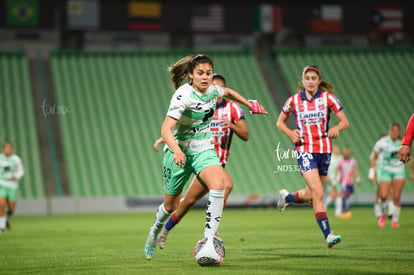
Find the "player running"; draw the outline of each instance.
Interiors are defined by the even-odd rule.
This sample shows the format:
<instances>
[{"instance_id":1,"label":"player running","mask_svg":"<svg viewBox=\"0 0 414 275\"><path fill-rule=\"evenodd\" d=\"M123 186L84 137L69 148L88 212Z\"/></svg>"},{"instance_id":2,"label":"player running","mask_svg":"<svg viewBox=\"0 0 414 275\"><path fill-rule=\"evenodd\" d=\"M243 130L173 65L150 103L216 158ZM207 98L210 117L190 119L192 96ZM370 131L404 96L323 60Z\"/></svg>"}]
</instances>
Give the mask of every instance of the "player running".
<instances>
[{"instance_id":1,"label":"player running","mask_svg":"<svg viewBox=\"0 0 414 275\"><path fill-rule=\"evenodd\" d=\"M193 172L209 189L209 195L206 213L206 222L204 235L207 239L206 247L213 246L213 238L218 228L223 210L224 196L224 182L222 170L219 159L215 150L210 129L210 124L215 112L217 98L224 96L241 103L249 108L252 113L269 115L257 101L249 101L230 88L223 88L212 83L213 69L213 60L206 55L198 54L184 57L169 68L172 81L176 90L170 102L169 109L161 129L161 135L167 146L165 151L163 168L164 176L164 188L165 194L164 201L159 207L153 224L149 231L144 250L145 257L150 260L154 257L158 236L164 224L177 208L179 204L183 187ZM181 84L185 79L189 79L189 83Z\"/></svg>"},{"instance_id":2,"label":"player running","mask_svg":"<svg viewBox=\"0 0 414 275\"><path fill-rule=\"evenodd\" d=\"M312 201L315 218L324 236L328 247L332 248L341 241L341 237L331 232L327 214L324 207L323 200L323 184L326 180L331 154L332 146L331 139L339 137L339 132L349 127L349 124L339 100L332 94L334 90L333 86L322 80L320 71L316 66L313 65L304 67L302 74L302 85L298 88L299 92L288 99L284 105L277 122L277 127L292 140L296 147L298 164L303 177L307 185L305 189L298 190L294 193L290 193L285 189L279 190L280 198L277 205L280 211L284 211L288 204L293 202L300 203ZM297 128L292 130L287 126L286 122L291 114L295 115ZM340 123L331 128L328 125L331 112L334 112Z\"/></svg>"},{"instance_id":3,"label":"player running","mask_svg":"<svg viewBox=\"0 0 414 275\"><path fill-rule=\"evenodd\" d=\"M360 186L361 180L359 174L357 163L356 159L351 156L351 152L350 147L345 147L343 150L343 157L338 163L337 169L337 173L340 177L340 183L342 188L343 198L343 206L341 218L351 218L352 214L350 210L350 204L351 196L354 192L354 181Z\"/></svg>"},{"instance_id":4,"label":"player running","mask_svg":"<svg viewBox=\"0 0 414 275\"><path fill-rule=\"evenodd\" d=\"M336 172L339 160L343 157L340 154L340 147L337 145L333 145L330 164L328 170L327 182L326 188L329 193L326 198L324 204L325 209L327 209L331 202L334 201L335 209L335 216L340 217L342 213L342 189L341 185L339 181L339 176Z\"/></svg>"},{"instance_id":5,"label":"player running","mask_svg":"<svg viewBox=\"0 0 414 275\"><path fill-rule=\"evenodd\" d=\"M18 180L22 178L24 174L24 170L23 165L21 159L17 155L13 153L13 144L10 142L5 142L3 145L3 151L0 155L0 233L4 232L6 228L10 228L9 218L14 212L16 204L16 200L18 187ZM6 213L6 205L8 210Z\"/></svg>"},{"instance_id":6,"label":"player running","mask_svg":"<svg viewBox=\"0 0 414 275\"><path fill-rule=\"evenodd\" d=\"M369 174L369 179L374 183L378 182L379 186L378 194L380 199L380 216L378 220L378 227L384 227L386 222L386 216L385 211L387 206L386 202L392 186L393 192L391 199L394 203L394 208L391 226L395 228L399 227L398 223L401 209L400 202L400 198L405 182L405 175L404 164L398 160L398 150L402 144L401 137L401 126L397 123L392 123L389 129L389 134L377 141L374 147L374 153L371 159ZM375 171L376 166L378 171L376 173Z\"/></svg>"},{"instance_id":7,"label":"player running","mask_svg":"<svg viewBox=\"0 0 414 275\"><path fill-rule=\"evenodd\" d=\"M221 97L217 99L216 110L212 121L210 127L214 141L214 147L220 160L220 163L223 168L224 184L225 188L224 201L224 207L233 188L233 180L226 170L224 169L228 160L233 133L235 133L240 138L246 142L249 138L249 134L245 119L244 113L240 106L237 102L231 101ZM166 245L167 237L169 233L181 220L198 200L208 193L208 188L204 185L195 176L190 186L175 213L171 215L162 230L158 242L162 250ZM213 74L213 83L226 88L226 81L223 75ZM158 144L163 141L160 138L154 145L157 151Z\"/></svg>"}]
</instances>

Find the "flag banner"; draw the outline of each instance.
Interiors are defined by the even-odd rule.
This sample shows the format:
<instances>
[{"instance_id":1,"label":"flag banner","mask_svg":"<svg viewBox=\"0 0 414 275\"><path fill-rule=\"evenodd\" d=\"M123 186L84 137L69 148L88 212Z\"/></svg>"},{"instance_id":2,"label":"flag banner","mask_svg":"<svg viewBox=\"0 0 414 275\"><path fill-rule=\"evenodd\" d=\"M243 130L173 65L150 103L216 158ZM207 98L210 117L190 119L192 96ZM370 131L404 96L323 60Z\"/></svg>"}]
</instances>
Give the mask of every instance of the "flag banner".
<instances>
[{"instance_id":1,"label":"flag banner","mask_svg":"<svg viewBox=\"0 0 414 275\"><path fill-rule=\"evenodd\" d=\"M341 5L319 5L312 8L312 15L310 27L312 33L326 34L330 34L341 33L343 29L343 10Z\"/></svg>"},{"instance_id":2,"label":"flag banner","mask_svg":"<svg viewBox=\"0 0 414 275\"><path fill-rule=\"evenodd\" d=\"M95 29L99 28L100 22L99 24L100 19L99 0L69 0L67 3L67 23L69 28L74 29Z\"/></svg>"},{"instance_id":3,"label":"flag banner","mask_svg":"<svg viewBox=\"0 0 414 275\"><path fill-rule=\"evenodd\" d=\"M161 26L162 6L161 2L155 1L130 1L128 4L129 29L139 31L157 31L161 30Z\"/></svg>"},{"instance_id":4,"label":"flag banner","mask_svg":"<svg viewBox=\"0 0 414 275\"><path fill-rule=\"evenodd\" d=\"M282 26L282 7L279 5L262 4L264 5L259 5L255 6L254 11L254 30L265 33L271 33L280 31Z\"/></svg>"},{"instance_id":5,"label":"flag banner","mask_svg":"<svg viewBox=\"0 0 414 275\"><path fill-rule=\"evenodd\" d=\"M205 5L197 4L193 6L193 11L191 21L191 27L193 31L208 32L220 32L224 30L224 9L223 5L217 4Z\"/></svg>"},{"instance_id":6,"label":"flag banner","mask_svg":"<svg viewBox=\"0 0 414 275\"><path fill-rule=\"evenodd\" d=\"M37 0L7 0L6 6L7 14L7 25L16 26L37 26L39 21L38 2Z\"/></svg>"},{"instance_id":7,"label":"flag banner","mask_svg":"<svg viewBox=\"0 0 414 275\"><path fill-rule=\"evenodd\" d=\"M375 31L380 32L392 33L397 32L403 32L403 11L401 6L397 5L392 6L375 6L373 11L373 15L372 19L374 26Z\"/></svg>"}]
</instances>

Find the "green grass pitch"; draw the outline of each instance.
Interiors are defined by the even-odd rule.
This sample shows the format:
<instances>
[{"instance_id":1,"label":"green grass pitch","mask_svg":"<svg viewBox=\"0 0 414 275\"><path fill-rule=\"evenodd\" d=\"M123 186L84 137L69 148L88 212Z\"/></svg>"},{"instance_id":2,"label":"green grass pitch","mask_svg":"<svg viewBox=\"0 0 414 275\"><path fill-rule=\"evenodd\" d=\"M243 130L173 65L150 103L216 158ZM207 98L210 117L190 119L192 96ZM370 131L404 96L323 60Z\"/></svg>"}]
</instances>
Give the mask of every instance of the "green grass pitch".
<instances>
[{"instance_id":1,"label":"green grass pitch","mask_svg":"<svg viewBox=\"0 0 414 275\"><path fill-rule=\"evenodd\" d=\"M154 213L98 214L37 216L16 216L11 219L12 229L0 235L0 274L209 274L213 272L219 274L414 274L414 208L402 208L399 229L391 228L389 219L385 228L377 228L372 208L353 208L353 218L347 220L334 218L331 208L329 211L331 228L338 234L342 235L343 240L340 245L332 249L327 248L310 208L288 209L282 214L274 209L225 209L219 231L224 241L226 252L225 260L220 267L199 267L193 257L193 250L196 243L202 236L204 223L204 210L192 210L170 234L167 246L164 250L158 250L153 260L149 261L144 258L143 249L148 229L153 222Z\"/></svg>"}]
</instances>

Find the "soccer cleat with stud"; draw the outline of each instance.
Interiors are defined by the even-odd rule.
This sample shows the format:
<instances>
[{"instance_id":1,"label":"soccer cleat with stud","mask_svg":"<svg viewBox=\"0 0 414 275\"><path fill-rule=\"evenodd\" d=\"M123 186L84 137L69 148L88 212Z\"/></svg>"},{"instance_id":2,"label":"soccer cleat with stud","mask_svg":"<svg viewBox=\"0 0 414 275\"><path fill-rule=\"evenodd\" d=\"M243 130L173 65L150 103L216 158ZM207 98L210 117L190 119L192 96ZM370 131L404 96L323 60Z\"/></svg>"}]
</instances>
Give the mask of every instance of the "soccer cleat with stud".
<instances>
[{"instance_id":1,"label":"soccer cleat with stud","mask_svg":"<svg viewBox=\"0 0 414 275\"><path fill-rule=\"evenodd\" d=\"M279 191L280 198L277 203L277 207L280 212L284 211L288 205L288 203L286 201L286 197L287 197L289 193L286 189L283 189Z\"/></svg>"},{"instance_id":2,"label":"soccer cleat with stud","mask_svg":"<svg viewBox=\"0 0 414 275\"><path fill-rule=\"evenodd\" d=\"M156 248L156 240L153 235L151 229L150 230L147 239L144 249L144 256L145 256L147 260L151 260L154 257Z\"/></svg>"},{"instance_id":3,"label":"soccer cleat with stud","mask_svg":"<svg viewBox=\"0 0 414 275\"><path fill-rule=\"evenodd\" d=\"M386 222L386 218L385 214L382 214L378 220L378 226L382 228L383 227L384 227Z\"/></svg>"},{"instance_id":4,"label":"soccer cleat with stud","mask_svg":"<svg viewBox=\"0 0 414 275\"><path fill-rule=\"evenodd\" d=\"M396 222L392 222L391 227L395 228L399 228L401 226Z\"/></svg>"},{"instance_id":5,"label":"soccer cleat with stud","mask_svg":"<svg viewBox=\"0 0 414 275\"><path fill-rule=\"evenodd\" d=\"M167 239L169 232L170 231L165 228L165 225L162 229L158 238L158 242L160 249L164 249L166 245Z\"/></svg>"},{"instance_id":6,"label":"soccer cleat with stud","mask_svg":"<svg viewBox=\"0 0 414 275\"><path fill-rule=\"evenodd\" d=\"M327 235L326 241L328 248L334 248L335 246L336 245L340 243L341 241L341 236L339 235L334 235L332 231L328 236Z\"/></svg>"},{"instance_id":7,"label":"soccer cleat with stud","mask_svg":"<svg viewBox=\"0 0 414 275\"><path fill-rule=\"evenodd\" d=\"M341 214L340 217L342 219L350 219L352 217L352 213L351 211L347 211L347 212Z\"/></svg>"}]
</instances>

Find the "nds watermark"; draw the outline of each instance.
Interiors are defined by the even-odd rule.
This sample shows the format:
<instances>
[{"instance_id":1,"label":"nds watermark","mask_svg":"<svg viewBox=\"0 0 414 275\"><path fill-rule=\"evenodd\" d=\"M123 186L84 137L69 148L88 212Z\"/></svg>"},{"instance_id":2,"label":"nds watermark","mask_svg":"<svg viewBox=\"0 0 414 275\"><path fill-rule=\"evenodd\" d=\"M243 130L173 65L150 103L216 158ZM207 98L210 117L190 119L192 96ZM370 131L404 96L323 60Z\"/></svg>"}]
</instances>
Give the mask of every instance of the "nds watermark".
<instances>
[{"instance_id":1,"label":"nds watermark","mask_svg":"<svg viewBox=\"0 0 414 275\"><path fill-rule=\"evenodd\" d=\"M70 114L70 111L68 106L61 105L57 105L55 104L51 105L48 103L46 97L43 101L41 106L43 115L44 117L56 115L66 115Z\"/></svg>"},{"instance_id":2,"label":"nds watermark","mask_svg":"<svg viewBox=\"0 0 414 275\"><path fill-rule=\"evenodd\" d=\"M300 170L298 165L296 164L291 164L292 160L297 160L298 156L299 153L295 150L291 149L285 149L281 147L280 142L279 142L276 147L275 151L276 157L276 168L273 173L290 172L299 172Z\"/></svg>"}]
</instances>

